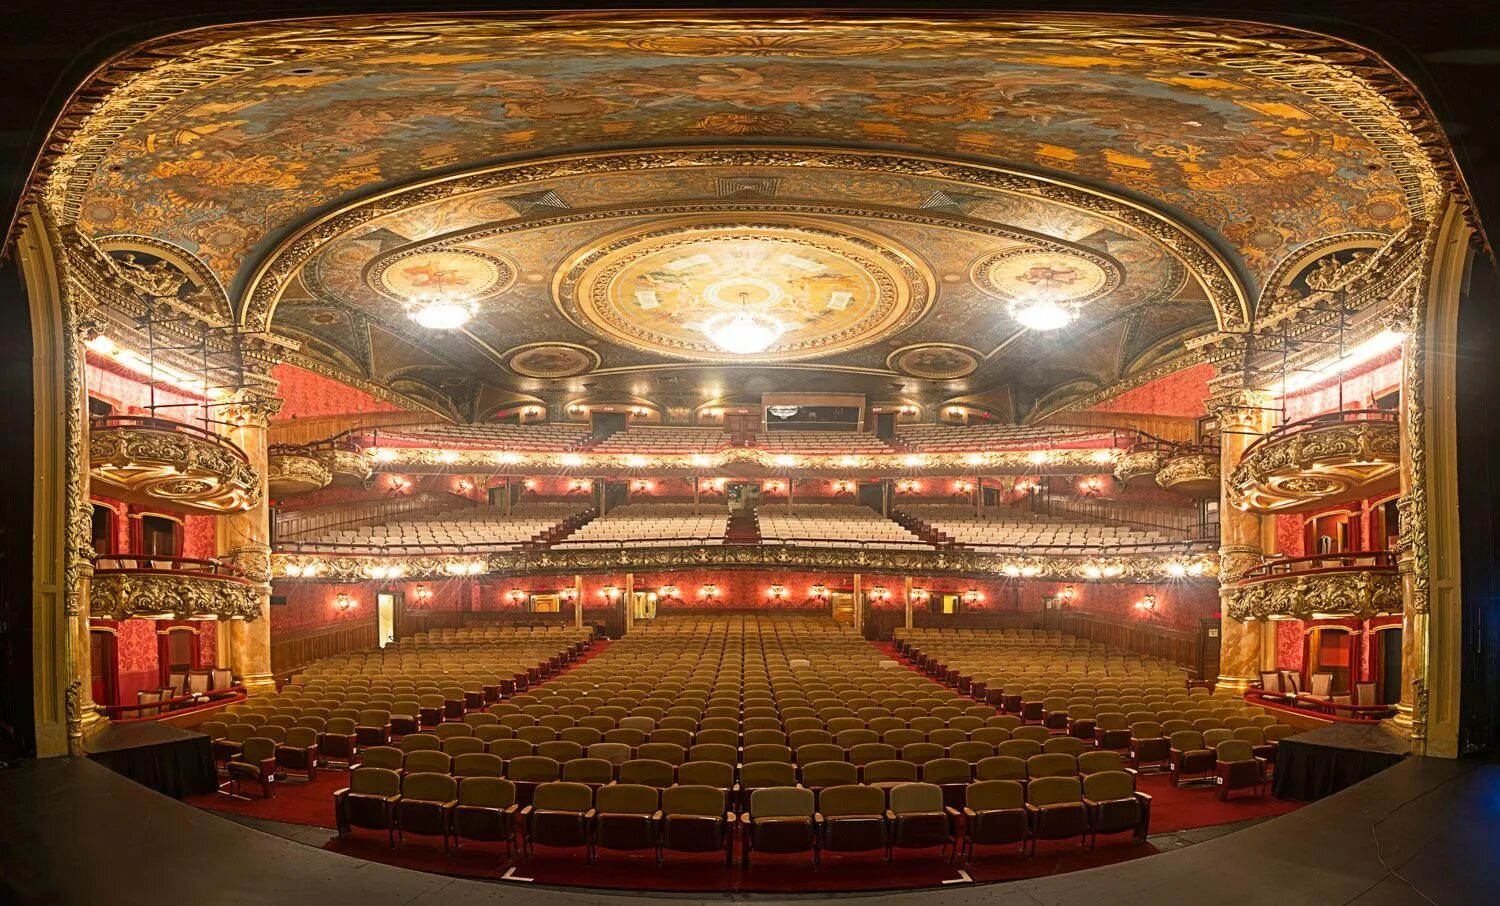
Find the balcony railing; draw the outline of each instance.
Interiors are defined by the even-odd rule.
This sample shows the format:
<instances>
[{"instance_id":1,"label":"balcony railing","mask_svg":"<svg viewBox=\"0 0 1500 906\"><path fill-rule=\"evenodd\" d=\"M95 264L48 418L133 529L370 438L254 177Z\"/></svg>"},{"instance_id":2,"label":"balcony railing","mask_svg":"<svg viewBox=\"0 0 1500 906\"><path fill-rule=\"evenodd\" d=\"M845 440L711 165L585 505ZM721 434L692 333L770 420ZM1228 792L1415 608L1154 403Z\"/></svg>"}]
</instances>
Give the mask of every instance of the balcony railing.
<instances>
[{"instance_id":1,"label":"balcony railing","mask_svg":"<svg viewBox=\"0 0 1500 906\"><path fill-rule=\"evenodd\" d=\"M260 480L243 450L224 437L198 426L150 416L107 416L90 420L89 473L99 492L130 502L148 504L176 511L217 514L242 511L257 505L260 499Z\"/></svg>"},{"instance_id":2,"label":"balcony railing","mask_svg":"<svg viewBox=\"0 0 1500 906\"><path fill-rule=\"evenodd\" d=\"M1305 620L1328 617L1365 619L1402 612L1401 580L1392 553L1383 551L1330 554L1272 560L1242 575L1223 589L1226 614L1235 620L1287 618Z\"/></svg>"},{"instance_id":3,"label":"balcony railing","mask_svg":"<svg viewBox=\"0 0 1500 906\"><path fill-rule=\"evenodd\" d=\"M1399 487L1400 457L1400 430L1396 413L1385 410L1351 410L1315 416L1281 425L1249 445L1229 479L1230 493L1243 508L1259 513L1298 512L1384 493Z\"/></svg>"},{"instance_id":4,"label":"balcony railing","mask_svg":"<svg viewBox=\"0 0 1500 906\"><path fill-rule=\"evenodd\" d=\"M257 619L261 614L262 589L239 569L218 560L144 555L117 555L97 558L90 586L90 613L94 618L113 619L149 618L170 619Z\"/></svg>"}]
</instances>

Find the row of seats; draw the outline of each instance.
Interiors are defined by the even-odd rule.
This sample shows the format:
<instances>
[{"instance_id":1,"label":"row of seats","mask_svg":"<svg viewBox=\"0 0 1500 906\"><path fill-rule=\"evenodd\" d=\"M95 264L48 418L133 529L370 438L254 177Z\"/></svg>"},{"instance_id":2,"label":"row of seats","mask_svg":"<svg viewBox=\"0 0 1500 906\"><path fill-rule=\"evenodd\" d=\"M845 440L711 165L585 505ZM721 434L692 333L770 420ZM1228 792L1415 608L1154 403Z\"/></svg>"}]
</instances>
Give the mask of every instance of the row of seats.
<instances>
[{"instance_id":1,"label":"row of seats","mask_svg":"<svg viewBox=\"0 0 1500 906\"><path fill-rule=\"evenodd\" d=\"M591 428L586 425L552 424L521 425L489 423L485 424L444 424L380 431L381 440L463 447L489 447L520 452L541 452L578 450L591 436Z\"/></svg>"},{"instance_id":2,"label":"row of seats","mask_svg":"<svg viewBox=\"0 0 1500 906\"><path fill-rule=\"evenodd\" d=\"M712 453L726 447L730 440L729 434L718 428L690 427L630 427L594 444L591 450L601 453L640 453L644 452L677 454L690 453Z\"/></svg>"},{"instance_id":3,"label":"row of seats","mask_svg":"<svg viewBox=\"0 0 1500 906\"><path fill-rule=\"evenodd\" d=\"M1045 547L1081 547L1107 549L1128 548L1135 552L1170 552L1181 548L1186 539L1162 530L1144 530L1081 520L1072 520L1000 507L989 507L980 515L974 508L939 504L915 504L901 507L899 512L918 521L931 530L947 536L962 546L1011 549L1024 553Z\"/></svg>"},{"instance_id":4,"label":"row of seats","mask_svg":"<svg viewBox=\"0 0 1500 906\"><path fill-rule=\"evenodd\" d=\"M496 506L481 506L450 509L372 525L332 528L297 538L300 544L375 545L402 549L407 553L437 553L457 547L484 552L514 550L539 543L543 537L587 508L579 503L541 503L516 504L508 514Z\"/></svg>"},{"instance_id":5,"label":"row of seats","mask_svg":"<svg viewBox=\"0 0 1500 906\"><path fill-rule=\"evenodd\" d=\"M1105 444L1112 439L1112 432L1087 429L1072 429L1041 425L1036 426L1018 425L980 424L965 426L932 424L898 425L897 438L913 449L933 452L964 451L1062 445L1079 446L1091 443Z\"/></svg>"},{"instance_id":6,"label":"row of seats","mask_svg":"<svg viewBox=\"0 0 1500 906\"><path fill-rule=\"evenodd\" d=\"M764 431L756 436L756 445L763 449L780 452L814 454L833 454L852 453L875 454L892 453L892 448L874 434L854 432L783 431Z\"/></svg>"},{"instance_id":7,"label":"row of seats","mask_svg":"<svg viewBox=\"0 0 1500 906\"><path fill-rule=\"evenodd\" d=\"M529 803L521 806L516 784L503 778L420 772L403 775L389 769L364 765L351 771L350 786L335 793L336 825L341 836L357 827L386 831L392 847L406 834L442 836L445 851L462 840L505 843L508 855L519 840L524 858L530 858L537 846L582 849L590 863L598 851L654 852L660 867L667 852L723 853L726 866L732 865L737 836L743 865L750 866L752 853L810 853L816 868L824 852L883 852L889 865L898 849L938 849L972 859L974 847L1026 843L1034 856L1037 840L1078 838L1093 846L1099 835L1127 832L1144 842L1149 829L1151 797L1135 790L1133 778L1124 772L1100 772L1084 777L1042 777L1026 787L1003 779L966 784L962 811L947 805L941 786L916 781L889 785L841 784L815 790L788 785L757 788L740 811L733 811L722 788L686 783L665 788L629 783L598 785L557 780L537 785Z\"/></svg>"},{"instance_id":8,"label":"row of seats","mask_svg":"<svg viewBox=\"0 0 1500 906\"><path fill-rule=\"evenodd\" d=\"M722 544L727 531L728 515L724 510L695 512L695 507L684 504L625 504L617 507L581 526L552 547L559 549L579 549L615 547L627 543L638 543L662 546L689 546L701 544Z\"/></svg>"},{"instance_id":9,"label":"row of seats","mask_svg":"<svg viewBox=\"0 0 1500 906\"><path fill-rule=\"evenodd\" d=\"M778 505L763 505L757 509L761 538L767 542L797 541L832 547L891 549L932 549L931 545L903 526L882 516L876 511L867 507L835 504L814 504L790 508Z\"/></svg>"}]
</instances>

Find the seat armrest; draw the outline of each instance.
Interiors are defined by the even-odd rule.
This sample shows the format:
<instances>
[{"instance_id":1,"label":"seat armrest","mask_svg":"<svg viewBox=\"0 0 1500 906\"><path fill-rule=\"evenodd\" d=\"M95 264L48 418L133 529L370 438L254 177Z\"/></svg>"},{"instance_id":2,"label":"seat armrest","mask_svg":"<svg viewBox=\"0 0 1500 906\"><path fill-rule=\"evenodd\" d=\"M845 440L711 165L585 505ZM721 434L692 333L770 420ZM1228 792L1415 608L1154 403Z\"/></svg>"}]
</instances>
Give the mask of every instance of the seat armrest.
<instances>
[{"instance_id":1,"label":"seat armrest","mask_svg":"<svg viewBox=\"0 0 1500 906\"><path fill-rule=\"evenodd\" d=\"M1024 807L1028 815L1037 815L1041 813L1041 809L1029 802L1024 803Z\"/></svg>"},{"instance_id":2,"label":"seat armrest","mask_svg":"<svg viewBox=\"0 0 1500 906\"><path fill-rule=\"evenodd\" d=\"M1147 793L1137 791L1134 795L1137 800L1144 804L1150 805L1153 797Z\"/></svg>"},{"instance_id":3,"label":"seat armrest","mask_svg":"<svg viewBox=\"0 0 1500 906\"><path fill-rule=\"evenodd\" d=\"M651 817L654 822L660 822L663 817L663 812L660 810L658 810L653 813Z\"/></svg>"},{"instance_id":4,"label":"seat armrest","mask_svg":"<svg viewBox=\"0 0 1500 906\"><path fill-rule=\"evenodd\" d=\"M884 813L884 818L888 821L893 821L897 820L897 815L890 809L886 809Z\"/></svg>"},{"instance_id":5,"label":"seat armrest","mask_svg":"<svg viewBox=\"0 0 1500 906\"><path fill-rule=\"evenodd\" d=\"M521 809L520 814L521 818L528 818L534 811L533 806L529 805Z\"/></svg>"},{"instance_id":6,"label":"seat armrest","mask_svg":"<svg viewBox=\"0 0 1500 906\"><path fill-rule=\"evenodd\" d=\"M966 806L962 813L965 817L970 819L977 818L978 814L975 810Z\"/></svg>"},{"instance_id":7,"label":"seat armrest","mask_svg":"<svg viewBox=\"0 0 1500 906\"><path fill-rule=\"evenodd\" d=\"M590 808L585 812L583 816L585 820L594 820L599 814L596 809Z\"/></svg>"},{"instance_id":8,"label":"seat armrest","mask_svg":"<svg viewBox=\"0 0 1500 906\"><path fill-rule=\"evenodd\" d=\"M960 811L950 806L945 806L944 810L952 820L960 816Z\"/></svg>"}]
</instances>

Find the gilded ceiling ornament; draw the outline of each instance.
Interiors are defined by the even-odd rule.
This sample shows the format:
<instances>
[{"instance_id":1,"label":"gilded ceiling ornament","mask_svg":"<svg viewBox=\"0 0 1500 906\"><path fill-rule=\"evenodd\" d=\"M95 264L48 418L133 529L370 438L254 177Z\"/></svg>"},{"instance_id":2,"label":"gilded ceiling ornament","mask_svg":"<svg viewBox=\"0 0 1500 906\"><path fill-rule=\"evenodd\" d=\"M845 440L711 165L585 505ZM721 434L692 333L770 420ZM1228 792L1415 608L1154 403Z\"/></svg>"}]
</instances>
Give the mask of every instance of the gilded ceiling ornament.
<instances>
[{"instance_id":1,"label":"gilded ceiling ornament","mask_svg":"<svg viewBox=\"0 0 1500 906\"><path fill-rule=\"evenodd\" d=\"M506 367L523 376L541 379L555 379L573 376L593 370L599 365L599 355L591 349L571 344L553 343L542 343L507 351Z\"/></svg>"},{"instance_id":2,"label":"gilded ceiling ornament","mask_svg":"<svg viewBox=\"0 0 1500 906\"><path fill-rule=\"evenodd\" d=\"M980 362L980 352L970 348L951 344L929 343L903 347L892 352L887 358L887 366L906 375L928 380L951 380L967 376L978 369Z\"/></svg>"}]
</instances>

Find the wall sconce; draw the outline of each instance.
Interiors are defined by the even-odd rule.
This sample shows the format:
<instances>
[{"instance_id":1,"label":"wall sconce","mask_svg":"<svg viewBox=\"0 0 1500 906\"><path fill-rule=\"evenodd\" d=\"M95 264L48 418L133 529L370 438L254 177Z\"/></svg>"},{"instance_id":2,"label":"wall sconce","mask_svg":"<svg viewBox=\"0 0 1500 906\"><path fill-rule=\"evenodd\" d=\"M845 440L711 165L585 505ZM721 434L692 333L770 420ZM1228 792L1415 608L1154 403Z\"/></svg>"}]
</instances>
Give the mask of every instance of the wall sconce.
<instances>
[{"instance_id":1,"label":"wall sconce","mask_svg":"<svg viewBox=\"0 0 1500 906\"><path fill-rule=\"evenodd\" d=\"M565 586L559 592L559 596L563 601L572 602L577 598L577 589L572 586Z\"/></svg>"},{"instance_id":2,"label":"wall sconce","mask_svg":"<svg viewBox=\"0 0 1500 906\"><path fill-rule=\"evenodd\" d=\"M334 600L334 605L339 612L346 613L355 608L358 604L353 597L346 593L339 593Z\"/></svg>"},{"instance_id":3,"label":"wall sconce","mask_svg":"<svg viewBox=\"0 0 1500 906\"><path fill-rule=\"evenodd\" d=\"M699 593L699 597L708 600L716 599L720 595L720 590L717 584L710 583L700 586Z\"/></svg>"},{"instance_id":4,"label":"wall sconce","mask_svg":"<svg viewBox=\"0 0 1500 906\"><path fill-rule=\"evenodd\" d=\"M911 601L915 604L924 604L930 600L931 594L926 588L914 587L911 591Z\"/></svg>"},{"instance_id":5,"label":"wall sconce","mask_svg":"<svg viewBox=\"0 0 1500 906\"><path fill-rule=\"evenodd\" d=\"M413 598L418 605L425 605L430 602L433 596L433 592L424 585L418 584L413 591Z\"/></svg>"},{"instance_id":6,"label":"wall sconce","mask_svg":"<svg viewBox=\"0 0 1500 906\"><path fill-rule=\"evenodd\" d=\"M984 595L979 589L965 589L961 594L961 599L964 604L974 604L984 600Z\"/></svg>"},{"instance_id":7,"label":"wall sconce","mask_svg":"<svg viewBox=\"0 0 1500 906\"><path fill-rule=\"evenodd\" d=\"M777 601L786 600L788 593L786 586L778 583L770 585L767 591L767 596L770 600Z\"/></svg>"},{"instance_id":8,"label":"wall sconce","mask_svg":"<svg viewBox=\"0 0 1500 906\"><path fill-rule=\"evenodd\" d=\"M1157 604L1157 599L1153 593L1147 593L1133 605L1136 609L1140 610L1148 615L1154 615Z\"/></svg>"},{"instance_id":9,"label":"wall sconce","mask_svg":"<svg viewBox=\"0 0 1500 906\"><path fill-rule=\"evenodd\" d=\"M1015 489L1017 493L1028 494L1037 492L1040 488L1040 483L1033 479L1021 479L1015 483Z\"/></svg>"},{"instance_id":10,"label":"wall sconce","mask_svg":"<svg viewBox=\"0 0 1500 906\"><path fill-rule=\"evenodd\" d=\"M899 493L917 493L921 488L920 482L914 479L903 479L897 482L896 488Z\"/></svg>"},{"instance_id":11,"label":"wall sconce","mask_svg":"<svg viewBox=\"0 0 1500 906\"><path fill-rule=\"evenodd\" d=\"M606 585L599 589L598 594L602 597L611 602L615 601L620 597L620 592L619 588L613 585Z\"/></svg>"},{"instance_id":12,"label":"wall sconce","mask_svg":"<svg viewBox=\"0 0 1500 906\"><path fill-rule=\"evenodd\" d=\"M518 605L524 602L527 597L527 592L522 589L511 589L506 594L507 600L514 604Z\"/></svg>"},{"instance_id":13,"label":"wall sconce","mask_svg":"<svg viewBox=\"0 0 1500 906\"><path fill-rule=\"evenodd\" d=\"M670 599L678 599L680 594L679 588L674 585L663 585L658 589L659 598L663 600Z\"/></svg>"},{"instance_id":14,"label":"wall sconce","mask_svg":"<svg viewBox=\"0 0 1500 906\"><path fill-rule=\"evenodd\" d=\"M1078 487L1081 494L1092 496L1097 495L1101 493L1103 489L1103 483L1099 476L1092 476L1080 481Z\"/></svg>"},{"instance_id":15,"label":"wall sconce","mask_svg":"<svg viewBox=\"0 0 1500 906\"><path fill-rule=\"evenodd\" d=\"M589 479L574 479L569 482L569 490L573 492L586 492L592 489L592 481Z\"/></svg>"},{"instance_id":16,"label":"wall sconce","mask_svg":"<svg viewBox=\"0 0 1500 906\"><path fill-rule=\"evenodd\" d=\"M763 490L769 493L782 493L785 489L785 483L778 480L768 480L763 485Z\"/></svg>"},{"instance_id":17,"label":"wall sconce","mask_svg":"<svg viewBox=\"0 0 1500 906\"><path fill-rule=\"evenodd\" d=\"M868 591L868 598L878 601L887 601L890 597L890 592L885 586L872 586Z\"/></svg>"},{"instance_id":18,"label":"wall sconce","mask_svg":"<svg viewBox=\"0 0 1500 906\"><path fill-rule=\"evenodd\" d=\"M631 485L632 492L640 492L645 493L653 490L654 484L649 480L634 480Z\"/></svg>"},{"instance_id":19,"label":"wall sconce","mask_svg":"<svg viewBox=\"0 0 1500 906\"><path fill-rule=\"evenodd\" d=\"M826 601L829 596L829 590L827 586L820 583L812 585L809 590L810 597L819 601Z\"/></svg>"},{"instance_id":20,"label":"wall sconce","mask_svg":"<svg viewBox=\"0 0 1500 906\"><path fill-rule=\"evenodd\" d=\"M722 492L726 485L727 480L723 478L705 479L702 485L712 492Z\"/></svg>"},{"instance_id":21,"label":"wall sconce","mask_svg":"<svg viewBox=\"0 0 1500 906\"><path fill-rule=\"evenodd\" d=\"M954 482L954 492L962 494L972 493L974 487L973 483L965 480L959 480Z\"/></svg>"},{"instance_id":22,"label":"wall sconce","mask_svg":"<svg viewBox=\"0 0 1500 906\"><path fill-rule=\"evenodd\" d=\"M535 479L527 478L522 483L523 490L528 491L534 491L537 487L537 482Z\"/></svg>"},{"instance_id":23,"label":"wall sconce","mask_svg":"<svg viewBox=\"0 0 1500 906\"><path fill-rule=\"evenodd\" d=\"M642 417L648 415L648 410L641 407L636 407L632 409L631 414L634 416Z\"/></svg>"},{"instance_id":24,"label":"wall sconce","mask_svg":"<svg viewBox=\"0 0 1500 906\"><path fill-rule=\"evenodd\" d=\"M845 494L854 493L855 489L855 482L848 480L837 480L832 483L833 492L837 494Z\"/></svg>"}]
</instances>

